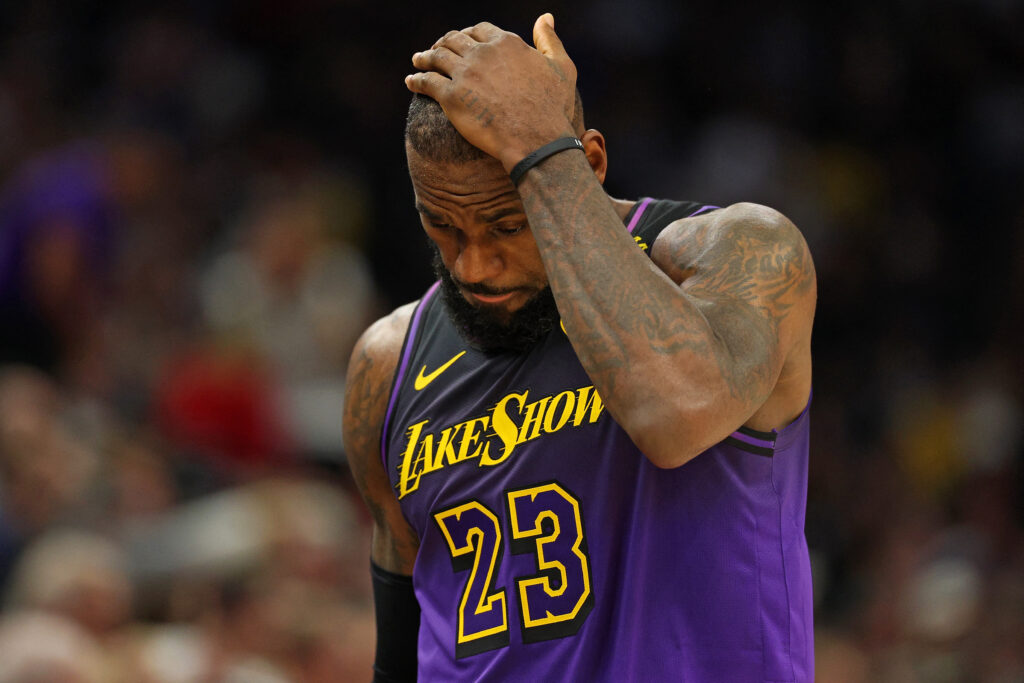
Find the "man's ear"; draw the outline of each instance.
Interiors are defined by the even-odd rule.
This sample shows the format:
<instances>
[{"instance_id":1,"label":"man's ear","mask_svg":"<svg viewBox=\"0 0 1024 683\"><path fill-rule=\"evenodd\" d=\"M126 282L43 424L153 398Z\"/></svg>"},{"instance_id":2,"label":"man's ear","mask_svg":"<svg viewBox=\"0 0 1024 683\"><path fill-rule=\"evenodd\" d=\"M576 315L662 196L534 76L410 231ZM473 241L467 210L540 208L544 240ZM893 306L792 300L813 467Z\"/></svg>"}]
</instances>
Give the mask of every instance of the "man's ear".
<instances>
[{"instance_id":1,"label":"man's ear","mask_svg":"<svg viewBox=\"0 0 1024 683\"><path fill-rule=\"evenodd\" d=\"M602 133L595 129L587 129L580 139L583 143L586 156L589 163L600 183L604 182L607 170L607 155L604 137Z\"/></svg>"}]
</instances>

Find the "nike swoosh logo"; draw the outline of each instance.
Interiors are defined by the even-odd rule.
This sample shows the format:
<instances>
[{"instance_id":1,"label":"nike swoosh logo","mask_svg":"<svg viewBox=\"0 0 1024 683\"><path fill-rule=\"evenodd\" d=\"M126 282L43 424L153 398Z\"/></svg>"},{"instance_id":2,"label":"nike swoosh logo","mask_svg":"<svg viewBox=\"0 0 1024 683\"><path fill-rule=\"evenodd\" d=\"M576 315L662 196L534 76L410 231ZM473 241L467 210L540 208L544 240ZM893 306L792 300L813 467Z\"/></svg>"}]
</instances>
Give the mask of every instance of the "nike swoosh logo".
<instances>
[{"instance_id":1,"label":"nike swoosh logo","mask_svg":"<svg viewBox=\"0 0 1024 683\"><path fill-rule=\"evenodd\" d=\"M423 366L414 381L414 389L417 391L421 390L427 386L450 367L454 363L467 352L463 350L445 363L435 370L428 374L424 374L426 371L426 365Z\"/></svg>"}]
</instances>

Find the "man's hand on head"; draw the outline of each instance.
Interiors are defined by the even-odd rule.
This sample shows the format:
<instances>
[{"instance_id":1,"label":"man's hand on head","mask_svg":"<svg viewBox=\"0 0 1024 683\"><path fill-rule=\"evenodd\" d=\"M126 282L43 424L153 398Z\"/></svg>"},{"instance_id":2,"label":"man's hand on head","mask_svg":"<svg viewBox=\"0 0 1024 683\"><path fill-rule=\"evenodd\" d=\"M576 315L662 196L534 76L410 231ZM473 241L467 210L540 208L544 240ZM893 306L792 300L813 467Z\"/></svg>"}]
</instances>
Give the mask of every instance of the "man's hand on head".
<instances>
[{"instance_id":1,"label":"man's hand on head","mask_svg":"<svg viewBox=\"0 0 1024 683\"><path fill-rule=\"evenodd\" d=\"M430 49L414 54L412 62L421 72L407 76L405 81L409 90L432 97L441 105L450 121L469 142L502 162L507 170L535 149L558 138L574 134L572 123L575 94L576 69L555 32L553 17L545 13L534 22L533 49L518 36L485 22L461 31L451 31L436 42Z\"/></svg>"}]
</instances>

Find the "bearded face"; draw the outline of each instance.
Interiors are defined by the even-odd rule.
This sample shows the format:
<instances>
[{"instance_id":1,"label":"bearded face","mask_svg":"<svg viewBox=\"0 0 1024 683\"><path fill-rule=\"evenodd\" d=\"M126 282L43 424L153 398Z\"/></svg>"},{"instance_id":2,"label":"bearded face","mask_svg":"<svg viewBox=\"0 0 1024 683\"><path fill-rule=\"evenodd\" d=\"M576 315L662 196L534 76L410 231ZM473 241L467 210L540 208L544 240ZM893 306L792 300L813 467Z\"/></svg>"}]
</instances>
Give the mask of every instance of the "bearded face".
<instances>
[{"instance_id":1,"label":"bearded face","mask_svg":"<svg viewBox=\"0 0 1024 683\"><path fill-rule=\"evenodd\" d=\"M458 282L445 266L438 249L434 246L432 266L441 284L441 290L448 315L457 329L469 344L487 353L520 353L528 350L547 335L558 322L560 318L550 287L545 287L533 295L524 305L510 312L498 306L470 303L464 293L491 295L501 294L483 285Z\"/></svg>"}]
</instances>

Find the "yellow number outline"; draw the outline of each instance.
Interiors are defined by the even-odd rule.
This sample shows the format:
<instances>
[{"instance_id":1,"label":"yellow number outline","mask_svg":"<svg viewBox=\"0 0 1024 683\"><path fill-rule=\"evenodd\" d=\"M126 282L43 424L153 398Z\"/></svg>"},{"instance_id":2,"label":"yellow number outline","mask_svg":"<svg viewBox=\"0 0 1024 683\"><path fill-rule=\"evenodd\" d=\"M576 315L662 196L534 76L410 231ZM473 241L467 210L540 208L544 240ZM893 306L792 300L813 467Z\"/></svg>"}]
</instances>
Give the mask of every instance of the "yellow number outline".
<instances>
[{"instance_id":1,"label":"yellow number outline","mask_svg":"<svg viewBox=\"0 0 1024 683\"><path fill-rule=\"evenodd\" d=\"M578 499L555 481L524 488L505 491L506 512L512 536L510 540L514 554L529 554L535 557L538 573L515 579L524 644L575 635L595 605L582 516ZM508 607L505 588L497 588L495 578L502 560L503 538L499 518L479 500L471 500L434 513L433 517L447 544L455 572L469 571L459 602L455 654L457 659L509 646ZM571 552L579 561L579 575L582 579L582 589L571 611L566 613L537 615L530 605L529 590L538 585L548 597L561 597L572 584L576 588L575 571L571 582L565 564L546 557L545 546L570 543ZM523 527L519 505L526 499L532 501L548 491L558 495L572 507L572 519L560 519L558 510L543 507L530 522L531 527ZM478 631L466 633L466 617L471 598L478 590L479 596L471 614L480 615L500 610L501 624ZM488 523L476 520L462 533L465 539L455 540L452 521L460 521L468 511L482 514ZM488 557L484 558L488 538L494 538ZM550 521L551 529L546 534L543 527L545 519ZM552 573L557 574L559 587L553 588ZM573 537L563 538L563 533L574 533ZM485 573L481 566L486 559L487 565Z\"/></svg>"},{"instance_id":2,"label":"yellow number outline","mask_svg":"<svg viewBox=\"0 0 1024 683\"><path fill-rule=\"evenodd\" d=\"M489 594L488 589L494 585L494 575L499 562L503 539L498 518L482 504L474 500L434 514L435 519L446 540L452 557L456 558L473 553L470 575L463 591L459 606L457 640L459 644L471 643L482 638L499 634L508 630L508 614L504 588ZM495 536L479 600L473 613L478 615L491 612L494 608L500 609L503 624L480 631L466 634L464 617L472 589L477 585L477 578L483 553L483 541L486 537L485 531L476 526L470 529L466 534L466 540L464 544L457 543L452 536L446 522L450 519L460 520L463 513L471 509L482 512L492 523Z\"/></svg>"},{"instance_id":3,"label":"yellow number outline","mask_svg":"<svg viewBox=\"0 0 1024 683\"><path fill-rule=\"evenodd\" d=\"M510 525L513 539L520 540L533 539L539 572L554 571L560 575L560 587L554 590L548 577L544 575L516 580L525 629L575 620L587 603L591 593L589 560L582 548L584 540L582 517L577 499L555 482L507 493ZM572 506L575 535L571 548L572 552L579 560L583 586L579 598L570 612L557 615L546 612L546 616L535 616L531 613L527 591L530 586L540 586L547 595L554 597L562 595L568 586L567 570L561 562L546 559L543 547L558 540L562 534L561 522L553 511L547 510L536 516L533 527L525 528L521 525L516 502L528 497L532 502L541 492L553 491ZM551 533L543 535L542 521L549 518L554 525Z\"/></svg>"}]
</instances>

